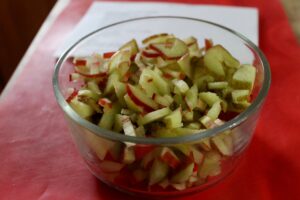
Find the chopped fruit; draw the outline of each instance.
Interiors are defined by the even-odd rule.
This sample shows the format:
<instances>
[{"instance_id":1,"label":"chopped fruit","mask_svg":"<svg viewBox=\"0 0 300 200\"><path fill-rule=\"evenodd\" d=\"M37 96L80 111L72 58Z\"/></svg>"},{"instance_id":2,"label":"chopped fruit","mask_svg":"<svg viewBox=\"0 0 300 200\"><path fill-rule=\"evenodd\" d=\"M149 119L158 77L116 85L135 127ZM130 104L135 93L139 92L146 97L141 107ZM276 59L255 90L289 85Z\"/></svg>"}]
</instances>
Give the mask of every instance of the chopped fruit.
<instances>
[{"instance_id":1,"label":"chopped fruit","mask_svg":"<svg viewBox=\"0 0 300 200\"><path fill-rule=\"evenodd\" d=\"M211 138L211 139L213 143L222 155L227 156L231 156L233 153L233 146L232 139L230 135L218 135Z\"/></svg>"},{"instance_id":2,"label":"chopped fruit","mask_svg":"<svg viewBox=\"0 0 300 200\"><path fill-rule=\"evenodd\" d=\"M211 92L202 92L198 94L200 95L199 96L201 100L202 100L211 107L211 105L212 107L214 103L221 101L220 97L215 93Z\"/></svg>"},{"instance_id":3,"label":"chopped fruit","mask_svg":"<svg viewBox=\"0 0 300 200\"><path fill-rule=\"evenodd\" d=\"M220 154L214 151L210 151L206 153L205 156L203 163L200 168L198 172L198 176L202 178L206 178L209 176L216 176L220 174L221 173L221 169L220 162L221 158Z\"/></svg>"},{"instance_id":4,"label":"chopped fruit","mask_svg":"<svg viewBox=\"0 0 300 200\"><path fill-rule=\"evenodd\" d=\"M167 175L168 174L169 168L167 164L163 162L158 159L155 159L153 164L150 170L149 185L153 185L159 182L164 179Z\"/></svg>"},{"instance_id":5,"label":"chopped fruit","mask_svg":"<svg viewBox=\"0 0 300 200\"><path fill-rule=\"evenodd\" d=\"M84 135L85 140L90 148L91 148L100 160L104 160L105 157L109 151L115 144L114 142L104 139L98 136L93 133L86 131Z\"/></svg>"},{"instance_id":6,"label":"chopped fruit","mask_svg":"<svg viewBox=\"0 0 300 200\"><path fill-rule=\"evenodd\" d=\"M87 118L93 115L94 113L94 109L89 105L78 100L78 97L74 97L70 102L69 105L70 103L70 105L79 116L83 118Z\"/></svg>"},{"instance_id":7,"label":"chopped fruit","mask_svg":"<svg viewBox=\"0 0 300 200\"><path fill-rule=\"evenodd\" d=\"M132 39L132 40L128 42L121 47L120 48L119 50L130 50L131 54L131 56L136 55L138 53L139 49L137 43L135 39Z\"/></svg>"},{"instance_id":8,"label":"chopped fruit","mask_svg":"<svg viewBox=\"0 0 300 200\"><path fill-rule=\"evenodd\" d=\"M189 89L189 86L188 85L185 81L181 80L177 80L175 79L172 81L175 86L175 90L176 88L181 94L185 94Z\"/></svg>"},{"instance_id":9,"label":"chopped fruit","mask_svg":"<svg viewBox=\"0 0 300 200\"><path fill-rule=\"evenodd\" d=\"M178 60L178 64L181 70L190 78L192 78L193 72L192 73L192 68L190 59L190 55L187 53Z\"/></svg>"},{"instance_id":10,"label":"chopped fruit","mask_svg":"<svg viewBox=\"0 0 300 200\"><path fill-rule=\"evenodd\" d=\"M131 55L131 51L126 49L125 50L121 50L115 53L110 59L110 61L108 65L109 69L109 73L111 73L115 70L119 68L122 63L127 63L128 67L129 66L131 61L130 60Z\"/></svg>"},{"instance_id":11,"label":"chopped fruit","mask_svg":"<svg viewBox=\"0 0 300 200\"><path fill-rule=\"evenodd\" d=\"M228 82L224 81L219 81L221 82L209 82L208 85L208 89L213 90L219 90L226 89L228 86Z\"/></svg>"},{"instance_id":12,"label":"chopped fruit","mask_svg":"<svg viewBox=\"0 0 300 200\"><path fill-rule=\"evenodd\" d=\"M102 93L99 87L95 81L89 81L87 84L87 88L93 92L94 93L100 95Z\"/></svg>"},{"instance_id":13,"label":"chopped fruit","mask_svg":"<svg viewBox=\"0 0 300 200\"><path fill-rule=\"evenodd\" d=\"M154 111L150 112L143 116L140 115L137 122L140 125L144 125L149 123L160 119L164 117L170 113L172 111L168 108L164 108Z\"/></svg>"},{"instance_id":14,"label":"chopped fruit","mask_svg":"<svg viewBox=\"0 0 300 200\"><path fill-rule=\"evenodd\" d=\"M240 102L248 99L250 93L249 90L234 90L230 93L232 94L232 99L234 103L238 103Z\"/></svg>"},{"instance_id":15,"label":"chopped fruit","mask_svg":"<svg viewBox=\"0 0 300 200\"><path fill-rule=\"evenodd\" d=\"M106 106L104 107L104 111L100 121L99 122L98 126L100 126L101 128L110 129L108 130L112 129L115 119L116 114L118 114L120 112L121 108L119 104L118 103L114 103L113 105L112 103L112 107Z\"/></svg>"},{"instance_id":16,"label":"chopped fruit","mask_svg":"<svg viewBox=\"0 0 300 200\"><path fill-rule=\"evenodd\" d=\"M151 43L162 43L166 42L167 39L175 37L166 33L160 33L162 34L158 34L152 35L148 37L143 40L142 41L143 44L145 45L149 45Z\"/></svg>"},{"instance_id":17,"label":"chopped fruit","mask_svg":"<svg viewBox=\"0 0 300 200\"><path fill-rule=\"evenodd\" d=\"M219 100L217 103L216 101L208 111L206 115L209 117L210 117L211 120L216 120L218 117L221 111L221 105Z\"/></svg>"},{"instance_id":18,"label":"chopped fruit","mask_svg":"<svg viewBox=\"0 0 300 200\"><path fill-rule=\"evenodd\" d=\"M118 184L122 187L127 185L142 192L156 190L164 191L183 190L209 183L214 177L220 175L225 170L226 162L231 162L235 155L235 129L230 129L199 140L191 141L183 136L194 135L205 135L207 130L220 126L246 109L251 103L253 94L252 90L256 90L256 69L253 65L241 64L221 44L214 45L212 40L205 40L205 46L199 47L196 37L189 37L183 41L173 35L164 33L151 36L145 39L140 47L135 39L130 40L114 52L108 52L101 55L96 53L86 57L74 58L73 63L74 70L69 73L70 83L75 85L66 92L66 101L70 106L80 117L101 127L126 136L128 140L116 142L105 139L85 130L83 134L87 148L84 153L88 153L90 161L95 162L103 178L111 184ZM183 137L182 142L165 144L141 144L133 142L136 137L144 138L147 143L147 139L166 138L171 141L177 137Z\"/></svg>"},{"instance_id":19,"label":"chopped fruit","mask_svg":"<svg viewBox=\"0 0 300 200\"><path fill-rule=\"evenodd\" d=\"M225 77L225 68L223 67L229 67L238 68L240 64L238 60L237 60L225 49L220 45L216 45L208 49L205 55L204 56L204 64L208 70L216 76L221 79L224 79Z\"/></svg>"},{"instance_id":20,"label":"chopped fruit","mask_svg":"<svg viewBox=\"0 0 300 200\"><path fill-rule=\"evenodd\" d=\"M103 57L104 59L108 59L112 57L116 52L105 52L107 53L103 53Z\"/></svg>"},{"instance_id":21,"label":"chopped fruit","mask_svg":"<svg viewBox=\"0 0 300 200\"><path fill-rule=\"evenodd\" d=\"M256 69L254 66L250 65L242 65L233 75L232 79L233 83L234 86L239 89L248 89L251 91L252 91L255 80L256 74Z\"/></svg>"},{"instance_id":22,"label":"chopped fruit","mask_svg":"<svg viewBox=\"0 0 300 200\"><path fill-rule=\"evenodd\" d=\"M130 164L134 162L135 160L135 154L133 149L128 147L126 147L125 149L124 147L123 159L123 163L128 164Z\"/></svg>"},{"instance_id":23,"label":"chopped fruit","mask_svg":"<svg viewBox=\"0 0 300 200\"><path fill-rule=\"evenodd\" d=\"M192 111L197 105L197 99L198 89L197 85L194 84L190 89L186 92L185 101L190 111Z\"/></svg>"},{"instance_id":24,"label":"chopped fruit","mask_svg":"<svg viewBox=\"0 0 300 200\"><path fill-rule=\"evenodd\" d=\"M176 168L180 163L180 161L179 159L176 155L170 148L166 147L165 146L162 150L160 157L161 160L166 163L172 168Z\"/></svg>"},{"instance_id":25,"label":"chopped fruit","mask_svg":"<svg viewBox=\"0 0 300 200\"><path fill-rule=\"evenodd\" d=\"M178 128L183 126L182 120L181 107L177 108L176 110L169 114L165 117L164 117L163 121L168 129Z\"/></svg>"},{"instance_id":26,"label":"chopped fruit","mask_svg":"<svg viewBox=\"0 0 300 200\"><path fill-rule=\"evenodd\" d=\"M111 161L102 161L99 165L100 169L104 172L112 173L113 172L119 172L124 166L124 164L119 163Z\"/></svg>"},{"instance_id":27,"label":"chopped fruit","mask_svg":"<svg viewBox=\"0 0 300 200\"><path fill-rule=\"evenodd\" d=\"M194 164L195 163L191 163L186 166L186 167L181 170L171 178L171 182L176 183L183 183L189 180L190 176L193 174Z\"/></svg>"},{"instance_id":28,"label":"chopped fruit","mask_svg":"<svg viewBox=\"0 0 300 200\"><path fill-rule=\"evenodd\" d=\"M145 112L150 112L158 108L158 106L151 98L147 97L146 93L141 89L135 86L133 86L129 84L127 84L126 88L128 96L131 98L134 103L143 108Z\"/></svg>"},{"instance_id":29,"label":"chopped fruit","mask_svg":"<svg viewBox=\"0 0 300 200\"><path fill-rule=\"evenodd\" d=\"M162 58L163 57L165 59L177 59L181 57L188 52L188 50L187 46L183 41L176 38L169 38L163 43L151 43L149 46L149 48L154 50L158 52Z\"/></svg>"}]
</instances>

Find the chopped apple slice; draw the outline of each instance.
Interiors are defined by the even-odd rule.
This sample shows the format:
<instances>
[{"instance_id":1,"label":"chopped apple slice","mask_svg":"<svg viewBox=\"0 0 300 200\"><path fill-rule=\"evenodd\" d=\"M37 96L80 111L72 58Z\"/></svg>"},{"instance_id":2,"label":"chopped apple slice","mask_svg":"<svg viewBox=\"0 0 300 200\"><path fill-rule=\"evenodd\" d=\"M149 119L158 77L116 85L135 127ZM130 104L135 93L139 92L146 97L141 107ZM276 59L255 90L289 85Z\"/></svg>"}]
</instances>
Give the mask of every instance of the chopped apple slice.
<instances>
[{"instance_id":1,"label":"chopped apple slice","mask_svg":"<svg viewBox=\"0 0 300 200\"><path fill-rule=\"evenodd\" d=\"M171 182L176 183L184 183L189 180L190 176L193 174L194 164L195 163L191 163L189 164L184 168L177 173L173 176L172 175Z\"/></svg>"},{"instance_id":2,"label":"chopped apple slice","mask_svg":"<svg viewBox=\"0 0 300 200\"><path fill-rule=\"evenodd\" d=\"M134 103L141 107L142 107L145 112L150 112L158 108L157 102L156 104L151 98L147 97L146 93L136 86L135 86L128 84L127 83L126 89L129 97L131 98Z\"/></svg>"},{"instance_id":3,"label":"chopped apple slice","mask_svg":"<svg viewBox=\"0 0 300 200\"><path fill-rule=\"evenodd\" d=\"M225 77L225 71L224 67L228 67L238 68L240 64L239 61L234 58L225 48L220 45L216 45L208 49L205 55L204 56L204 64L211 73L212 73L221 79L224 79Z\"/></svg>"},{"instance_id":4,"label":"chopped apple slice","mask_svg":"<svg viewBox=\"0 0 300 200\"><path fill-rule=\"evenodd\" d=\"M129 117L125 115L123 115L122 118L122 125L124 132L125 135L132 136L136 136L135 130L131 121Z\"/></svg>"},{"instance_id":5,"label":"chopped apple slice","mask_svg":"<svg viewBox=\"0 0 300 200\"><path fill-rule=\"evenodd\" d=\"M137 123L140 125L144 125L149 123L160 119L164 117L170 113L172 111L167 107L165 108L164 108L154 111L150 112L143 116L139 116Z\"/></svg>"},{"instance_id":6,"label":"chopped apple slice","mask_svg":"<svg viewBox=\"0 0 300 200\"><path fill-rule=\"evenodd\" d=\"M121 63L128 63L128 67L129 66L131 61L130 60L131 55L131 51L127 49L123 50L120 50L115 53L111 58L108 66L109 70L109 73L111 73L116 69L118 69Z\"/></svg>"},{"instance_id":7,"label":"chopped apple slice","mask_svg":"<svg viewBox=\"0 0 300 200\"><path fill-rule=\"evenodd\" d=\"M172 81L175 87L174 90L174 92L176 88L181 94L185 94L189 89L189 87L187 83L185 81L181 80L173 79Z\"/></svg>"},{"instance_id":8,"label":"chopped apple slice","mask_svg":"<svg viewBox=\"0 0 300 200\"><path fill-rule=\"evenodd\" d=\"M220 164L221 158L220 154L215 151L210 151L206 153L205 156L203 163L200 168L198 172L198 176L201 178L206 178L209 176L216 176L220 174L221 172L221 168Z\"/></svg>"},{"instance_id":9,"label":"chopped apple slice","mask_svg":"<svg viewBox=\"0 0 300 200\"><path fill-rule=\"evenodd\" d=\"M104 172L108 173L119 172L124 166L125 165L117 162L109 161L104 160L106 161L102 161L99 165L99 168Z\"/></svg>"},{"instance_id":10,"label":"chopped apple slice","mask_svg":"<svg viewBox=\"0 0 300 200\"><path fill-rule=\"evenodd\" d=\"M168 129L177 128L182 127L183 125L182 120L181 107L177 108L176 110L169 114L165 117L164 117L163 121Z\"/></svg>"},{"instance_id":11,"label":"chopped apple slice","mask_svg":"<svg viewBox=\"0 0 300 200\"><path fill-rule=\"evenodd\" d=\"M148 97L152 97L154 93L158 93L158 89L155 84L152 75L152 70L148 69L143 69L139 79L139 85L143 88L146 93Z\"/></svg>"},{"instance_id":12,"label":"chopped apple slice","mask_svg":"<svg viewBox=\"0 0 300 200\"><path fill-rule=\"evenodd\" d=\"M256 73L256 69L254 66L250 65L242 65L233 75L232 79L233 83L233 86L237 89L249 89L251 92L255 81Z\"/></svg>"},{"instance_id":13,"label":"chopped apple slice","mask_svg":"<svg viewBox=\"0 0 300 200\"><path fill-rule=\"evenodd\" d=\"M170 148L166 147L165 146L162 150L161 154L160 155L160 159L164 162L168 164L171 168L175 168L180 164L180 160L179 159L176 155Z\"/></svg>"},{"instance_id":14,"label":"chopped apple slice","mask_svg":"<svg viewBox=\"0 0 300 200\"><path fill-rule=\"evenodd\" d=\"M198 89L197 85L194 84L186 93L185 97L185 101L190 111L192 111L197 105Z\"/></svg>"},{"instance_id":15,"label":"chopped apple slice","mask_svg":"<svg viewBox=\"0 0 300 200\"><path fill-rule=\"evenodd\" d=\"M213 90L220 90L224 89L228 87L228 82L226 81L222 81L218 82L209 82L208 85L208 89Z\"/></svg>"},{"instance_id":16,"label":"chopped apple slice","mask_svg":"<svg viewBox=\"0 0 300 200\"><path fill-rule=\"evenodd\" d=\"M196 163L198 165L202 164L202 163L204 159L204 154L199 150L195 147L191 146L191 149L194 163Z\"/></svg>"},{"instance_id":17,"label":"chopped apple slice","mask_svg":"<svg viewBox=\"0 0 300 200\"><path fill-rule=\"evenodd\" d=\"M120 103L124 108L126 104L126 103L124 99L124 97L126 93L126 84L122 82L118 81L117 81L113 83L113 88L114 86L115 93Z\"/></svg>"},{"instance_id":18,"label":"chopped apple slice","mask_svg":"<svg viewBox=\"0 0 300 200\"><path fill-rule=\"evenodd\" d=\"M101 91L99 87L95 81L88 81L87 86L87 88L96 94L101 95L102 92Z\"/></svg>"},{"instance_id":19,"label":"chopped apple slice","mask_svg":"<svg viewBox=\"0 0 300 200\"><path fill-rule=\"evenodd\" d=\"M150 58L156 58L160 57L160 53L159 53L156 51L152 49L145 49L142 51L142 55L145 57Z\"/></svg>"},{"instance_id":20,"label":"chopped apple slice","mask_svg":"<svg viewBox=\"0 0 300 200\"><path fill-rule=\"evenodd\" d=\"M87 131L83 132L85 133L84 137L88 145L95 153L100 160L104 160L105 157L109 151L115 144L115 143L111 141L100 137L91 132Z\"/></svg>"},{"instance_id":21,"label":"chopped apple slice","mask_svg":"<svg viewBox=\"0 0 300 200\"><path fill-rule=\"evenodd\" d=\"M94 109L89 105L78 100L78 96L75 97L71 100L69 104L79 116L83 118L87 118L93 115L94 113Z\"/></svg>"},{"instance_id":22,"label":"chopped apple slice","mask_svg":"<svg viewBox=\"0 0 300 200\"><path fill-rule=\"evenodd\" d=\"M194 112L189 110L186 110L182 111L182 117L184 122L190 122L194 120Z\"/></svg>"},{"instance_id":23,"label":"chopped apple slice","mask_svg":"<svg viewBox=\"0 0 300 200\"><path fill-rule=\"evenodd\" d=\"M201 92L200 94L199 92L199 97L207 104L211 107L212 105L213 107L213 104L219 101L221 101L220 97L215 93L211 92Z\"/></svg>"},{"instance_id":24,"label":"chopped apple slice","mask_svg":"<svg viewBox=\"0 0 300 200\"><path fill-rule=\"evenodd\" d=\"M115 118L115 122L113 126L113 131L117 132L121 132L123 129L122 119L122 115L118 114L116 114Z\"/></svg>"},{"instance_id":25,"label":"chopped apple slice","mask_svg":"<svg viewBox=\"0 0 300 200\"><path fill-rule=\"evenodd\" d=\"M104 112L98 125L99 126L102 128L108 129L108 130L112 129L115 119L116 114L118 114L119 113L121 109L120 104L116 103L114 103L113 102L112 107L106 106L104 108Z\"/></svg>"},{"instance_id":26,"label":"chopped apple slice","mask_svg":"<svg viewBox=\"0 0 300 200\"><path fill-rule=\"evenodd\" d=\"M132 164L135 160L135 155L134 150L130 147L126 147L125 149L124 147L123 158L123 163L126 164Z\"/></svg>"},{"instance_id":27,"label":"chopped apple slice","mask_svg":"<svg viewBox=\"0 0 300 200\"><path fill-rule=\"evenodd\" d=\"M119 50L130 50L131 54L131 56L133 56L137 54L139 50L137 43L135 39L133 39L131 40L122 46L121 46Z\"/></svg>"},{"instance_id":28,"label":"chopped apple slice","mask_svg":"<svg viewBox=\"0 0 300 200\"><path fill-rule=\"evenodd\" d=\"M134 102L133 101L129 96L127 93L124 97L124 100L128 108L136 112L141 112L139 113L143 112L143 107L139 106Z\"/></svg>"},{"instance_id":29,"label":"chopped apple slice","mask_svg":"<svg viewBox=\"0 0 300 200\"><path fill-rule=\"evenodd\" d=\"M231 93L233 102L238 104L238 103L246 100L246 102L250 94L249 90L233 90Z\"/></svg>"},{"instance_id":30,"label":"chopped apple slice","mask_svg":"<svg viewBox=\"0 0 300 200\"><path fill-rule=\"evenodd\" d=\"M187 54L186 54L183 56L177 61L179 66L182 71L183 72L190 78L192 78L193 74L191 63L190 56L188 52Z\"/></svg>"},{"instance_id":31,"label":"chopped apple slice","mask_svg":"<svg viewBox=\"0 0 300 200\"><path fill-rule=\"evenodd\" d=\"M200 141L200 146L203 150L208 151L210 151L212 147L211 146L210 142L210 138L205 138Z\"/></svg>"},{"instance_id":32,"label":"chopped apple slice","mask_svg":"<svg viewBox=\"0 0 300 200\"><path fill-rule=\"evenodd\" d=\"M211 139L213 143L222 155L227 156L231 156L233 153L233 146L232 137L230 135L226 135L224 134L222 135L218 135L211 138Z\"/></svg>"},{"instance_id":33,"label":"chopped apple slice","mask_svg":"<svg viewBox=\"0 0 300 200\"><path fill-rule=\"evenodd\" d=\"M199 130L200 128L201 130L201 124L198 122L192 122L188 124L184 127L186 128Z\"/></svg>"},{"instance_id":34,"label":"chopped apple slice","mask_svg":"<svg viewBox=\"0 0 300 200\"><path fill-rule=\"evenodd\" d=\"M160 53L161 57L165 58L166 59L178 59L188 52L188 50L187 46L183 41L178 39L179 38L169 38L163 43L152 43L149 45L150 49L152 49Z\"/></svg>"},{"instance_id":35,"label":"chopped apple slice","mask_svg":"<svg viewBox=\"0 0 300 200\"><path fill-rule=\"evenodd\" d=\"M150 170L149 180L149 184L150 186L155 184L161 181L167 176L169 169L169 168L167 164L163 162L158 159L155 159L153 164Z\"/></svg>"},{"instance_id":36,"label":"chopped apple slice","mask_svg":"<svg viewBox=\"0 0 300 200\"><path fill-rule=\"evenodd\" d=\"M114 84L119 81L120 77L120 75L115 71L113 72L109 75L108 80L106 86L104 90L104 95L106 95L114 91Z\"/></svg>"},{"instance_id":37,"label":"chopped apple slice","mask_svg":"<svg viewBox=\"0 0 300 200\"><path fill-rule=\"evenodd\" d=\"M211 120L216 120L218 117L221 111L221 105L220 101L217 101L217 103L216 101L208 111L206 115L209 117L210 117Z\"/></svg>"},{"instance_id":38,"label":"chopped apple slice","mask_svg":"<svg viewBox=\"0 0 300 200\"><path fill-rule=\"evenodd\" d=\"M170 35L166 33L160 33L162 34L158 34L152 35L148 37L143 40L142 41L143 44L145 45L149 45L151 43L164 43L167 39L175 37L172 35Z\"/></svg>"},{"instance_id":39,"label":"chopped apple slice","mask_svg":"<svg viewBox=\"0 0 300 200\"><path fill-rule=\"evenodd\" d=\"M170 95L163 95L163 96L156 94L155 93L152 97L155 102L160 105L163 106L167 107L171 105L174 100L173 99Z\"/></svg>"}]
</instances>

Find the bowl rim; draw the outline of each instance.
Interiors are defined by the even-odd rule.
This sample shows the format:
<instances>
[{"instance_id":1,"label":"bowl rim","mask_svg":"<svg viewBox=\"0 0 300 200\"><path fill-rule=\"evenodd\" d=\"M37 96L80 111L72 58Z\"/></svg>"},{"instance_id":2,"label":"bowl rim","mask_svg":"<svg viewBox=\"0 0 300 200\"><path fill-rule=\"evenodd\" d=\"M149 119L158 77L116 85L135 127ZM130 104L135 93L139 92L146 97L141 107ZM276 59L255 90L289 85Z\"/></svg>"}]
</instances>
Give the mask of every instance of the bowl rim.
<instances>
[{"instance_id":1,"label":"bowl rim","mask_svg":"<svg viewBox=\"0 0 300 200\"><path fill-rule=\"evenodd\" d=\"M87 129L98 136L111 140L116 141L129 142L141 144L152 144L156 145L165 144L176 144L196 141L205 138L213 136L224 131L235 127L242 123L254 113L259 110L267 95L270 87L271 79L271 73L269 64L265 56L258 46L251 42L248 38L237 32L231 29L213 22L205 20L180 16L147 16L145 17L141 17L120 21L97 29L81 38L64 52L56 62L52 80L53 87L55 96L57 101L64 113L79 125ZM60 91L58 77L60 68L72 50L85 40L103 30L125 23L143 20L147 20L148 19L175 19L194 21L203 23L215 26L231 33L239 38L259 55L259 58L262 63L263 73L264 80L259 92L255 99L247 109L228 121L221 125L211 129L189 135L184 136L160 138L149 138L129 136L111 131L100 127L80 117L68 104Z\"/></svg>"}]
</instances>

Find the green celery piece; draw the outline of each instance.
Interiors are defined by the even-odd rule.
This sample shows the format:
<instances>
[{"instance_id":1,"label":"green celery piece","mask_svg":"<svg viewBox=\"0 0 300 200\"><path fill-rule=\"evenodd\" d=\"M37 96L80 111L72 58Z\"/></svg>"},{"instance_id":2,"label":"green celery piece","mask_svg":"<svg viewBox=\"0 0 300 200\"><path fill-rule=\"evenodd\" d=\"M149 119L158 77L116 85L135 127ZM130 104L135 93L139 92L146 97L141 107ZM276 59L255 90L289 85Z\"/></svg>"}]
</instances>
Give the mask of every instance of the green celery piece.
<instances>
[{"instance_id":1,"label":"green celery piece","mask_svg":"<svg viewBox=\"0 0 300 200\"><path fill-rule=\"evenodd\" d=\"M256 76L256 69L254 66L250 65L242 65L233 75L232 79L233 87L236 89L248 89L251 91L252 91L254 84Z\"/></svg>"},{"instance_id":2,"label":"green celery piece","mask_svg":"<svg viewBox=\"0 0 300 200\"><path fill-rule=\"evenodd\" d=\"M114 85L117 81L118 83L120 79L120 75L115 71L109 75L108 80L106 86L104 90L104 94L106 95L112 92L113 92L114 88Z\"/></svg>"},{"instance_id":3,"label":"green celery piece","mask_svg":"<svg viewBox=\"0 0 300 200\"><path fill-rule=\"evenodd\" d=\"M188 52L187 54L186 54L183 56L177 61L180 68L182 72L188 76L190 78L192 78L193 74L191 63L190 56Z\"/></svg>"},{"instance_id":4,"label":"green celery piece","mask_svg":"<svg viewBox=\"0 0 300 200\"><path fill-rule=\"evenodd\" d=\"M113 131L116 132L121 132L123 130L122 119L122 115L120 114L116 114L115 118L115 122L113 126Z\"/></svg>"},{"instance_id":5,"label":"green celery piece","mask_svg":"<svg viewBox=\"0 0 300 200\"><path fill-rule=\"evenodd\" d=\"M177 89L181 94L185 94L189 89L189 87L187 83L185 81L181 80L173 79L173 81L172 81L175 87L175 89Z\"/></svg>"},{"instance_id":6,"label":"green celery piece","mask_svg":"<svg viewBox=\"0 0 300 200\"><path fill-rule=\"evenodd\" d=\"M210 72L216 76L221 79L224 79L225 77L225 71L224 67L227 67L238 68L240 64L239 61L234 58L225 48L220 45L216 45L209 49L204 56L204 64Z\"/></svg>"},{"instance_id":7,"label":"green celery piece","mask_svg":"<svg viewBox=\"0 0 300 200\"><path fill-rule=\"evenodd\" d=\"M114 124L115 120L115 118L116 114L120 113L121 109L121 108L120 104L116 103L113 103L111 109L109 106L105 106L104 108L104 112L98 124L101 128L105 128L106 129L111 130Z\"/></svg>"},{"instance_id":8,"label":"green celery piece","mask_svg":"<svg viewBox=\"0 0 300 200\"><path fill-rule=\"evenodd\" d=\"M215 93L211 92L201 92L200 94L199 92L199 97L206 103L211 107L215 102L221 101L220 97Z\"/></svg>"},{"instance_id":9,"label":"green celery piece","mask_svg":"<svg viewBox=\"0 0 300 200\"><path fill-rule=\"evenodd\" d=\"M98 101L99 97L99 95L88 89L81 89L78 91L78 95L79 99L81 97L85 97L90 98L96 101Z\"/></svg>"},{"instance_id":10,"label":"green celery piece","mask_svg":"<svg viewBox=\"0 0 300 200\"><path fill-rule=\"evenodd\" d=\"M233 102L238 104L239 102L247 100L250 94L250 91L248 90L233 90L231 93Z\"/></svg>"},{"instance_id":11,"label":"green celery piece","mask_svg":"<svg viewBox=\"0 0 300 200\"><path fill-rule=\"evenodd\" d=\"M221 111L221 103L222 102L218 101L217 102L216 101L208 111L206 115L212 119L210 120L214 120L213 121L217 119Z\"/></svg>"},{"instance_id":12,"label":"green celery piece","mask_svg":"<svg viewBox=\"0 0 300 200\"><path fill-rule=\"evenodd\" d=\"M116 81L116 83L115 81L113 85L115 92L115 93L119 101L123 108L124 107L126 106L126 103L124 99L125 94L127 93L126 88L126 84L122 82L118 81Z\"/></svg>"},{"instance_id":13,"label":"green celery piece","mask_svg":"<svg viewBox=\"0 0 300 200\"><path fill-rule=\"evenodd\" d=\"M150 170L149 181L149 185L153 185L161 181L167 176L169 169L169 168L167 164L163 162L158 159L155 159L152 166Z\"/></svg>"},{"instance_id":14,"label":"green celery piece","mask_svg":"<svg viewBox=\"0 0 300 200\"><path fill-rule=\"evenodd\" d=\"M120 64L125 63L130 63L131 51L127 49L123 49L118 51L112 56L108 65L109 69L109 73L113 73L112 72L120 67Z\"/></svg>"},{"instance_id":15,"label":"green celery piece","mask_svg":"<svg viewBox=\"0 0 300 200\"><path fill-rule=\"evenodd\" d=\"M165 123L166 127L170 129L174 128L178 128L183 126L182 120L181 107L177 108L176 110L164 117L162 121Z\"/></svg>"},{"instance_id":16,"label":"green celery piece","mask_svg":"<svg viewBox=\"0 0 300 200\"><path fill-rule=\"evenodd\" d=\"M183 183L187 181L188 181L188 180L193 173L194 165L193 161L192 163L189 164L184 168L177 173L171 178L171 182L176 183Z\"/></svg>"},{"instance_id":17,"label":"green celery piece","mask_svg":"<svg viewBox=\"0 0 300 200\"><path fill-rule=\"evenodd\" d=\"M194 84L186 93L185 97L185 101L189 109L190 110L192 111L197 105L197 100L198 88L196 84Z\"/></svg>"},{"instance_id":18,"label":"green celery piece","mask_svg":"<svg viewBox=\"0 0 300 200\"><path fill-rule=\"evenodd\" d=\"M194 112L193 111L185 110L182 112L182 115L183 121L191 121L189 122L193 121L194 117Z\"/></svg>"},{"instance_id":19,"label":"green celery piece","mask_svg":"<svg viewBox=\"0 0 300 200\"><path fill-rule=\"evenodd\" d=\"M164 108L150 112L143 116L139 116L137 123L140 125L144 125L149 123L160 119L166 116L170 113L171 113L171 110L167 107L165 108Z\"/></svg>"},{"instance_id":20,"label":"green celery piece","mask_svg":"<svg viewBox=\"0 0 300 200\"><path fill-rule=\"evenodd\" d=\"M135 104L128 95L127 93L124 97L124 100L128 108L136 112L141 112L139 113L143 112L143 108Z\"/></svg>"},{"instance_id":21,"label":"green celery piece","mask_svg":"<svg viewBox=\"0 0 300 200\"><path fill-rule=\"evenodd\" d=\"M73 98L69 104L74 110L77 114L83 118L87 118L93 115L94 113L94 109L89 105L79 101L77 97Z\"/></svg>"},{"instance_id":22,"label":"green celery piece","mask_svg":"<svg viewBox=\"0 0 300 200\"><path fill-rule=\"evenodd\" d=\"M102 93L99 87L95 81L88 81L87 86L88 89L95 93L99 95Z\"/></svg>"},{"instance_id":23,"label":"green celery piece","mask_svg":"<svg viewBox=\"0 0 300 200\"><path fill-rule=\"evenodd\" d=\"M222 81L218 82L209 82L208 85L208 89L213 90L220 90L224 89L228 87L228 82L226 81Z\"/></svg>"},{"instance_id":24,"label":"green celery piece","mask_svg":"<svg viewBox=\"0 0 300 200\"><path fill-rule=\"evenodd\" d=\"M133 39L131 40L120 47L119 50L124 50L129 49L131 53L131 56L133 56L137 54L139 50L138 45L135 39Z\"/></svg>"}]
</instances>

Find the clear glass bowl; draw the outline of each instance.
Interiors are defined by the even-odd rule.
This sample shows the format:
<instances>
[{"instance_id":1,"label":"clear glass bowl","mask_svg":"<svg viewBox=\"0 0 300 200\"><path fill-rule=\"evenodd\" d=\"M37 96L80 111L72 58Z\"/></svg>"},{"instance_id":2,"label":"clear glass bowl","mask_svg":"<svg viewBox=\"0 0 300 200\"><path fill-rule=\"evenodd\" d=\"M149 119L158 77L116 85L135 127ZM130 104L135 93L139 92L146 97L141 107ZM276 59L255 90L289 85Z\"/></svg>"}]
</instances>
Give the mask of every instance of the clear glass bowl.
<instances>
[{"instance_id":1,"label":"clear glass bowl","mask_svg":"<svg viewBox=\"0 0 300 200\"><path fill-rule=\"evenodd\" d=\"M235 167L251 140L264 101L269 90L271 78L268 61L258 47L239 33L217 24L202 20L182 17L157 16L132 19L110 25L99 29L82 38L63 54L57 62L53 78L53 85L57 101L62 109L77 147L91 172L103 182L117 189L131 194L147 196L165 196L186 194L203 190L224 179ZM132 137L106 130L78 116L66 101L68 87L81 87L69 81L69 74L73 69L71 61L74 56L80 56L89 55L95 52L102 53L116 50L122 44L134 38L139 41L150 35L159 33L171 33L180 38L186 38L190 36L196 37L200 43L206 38L211 38L215 44L221 44L242 63L253 64L257 69L257 75L255 83L252 104L243 112L221 125L203 132L185 136L166 138L152 138ZM169 149L173 150L182 164L182 169L175 172L171 167L165 168L158 164L162 161L156 157ZM231 147L231 153L225 155L216 150L213 140L221 140ZM149 184L150 173L159 177L159 173L167 173L166 178L153 185ZM135 156L134 161L123 162L121 158L125 152ZM177 172L183 173L174 178Z\"/></svg>"}]
</instances>

